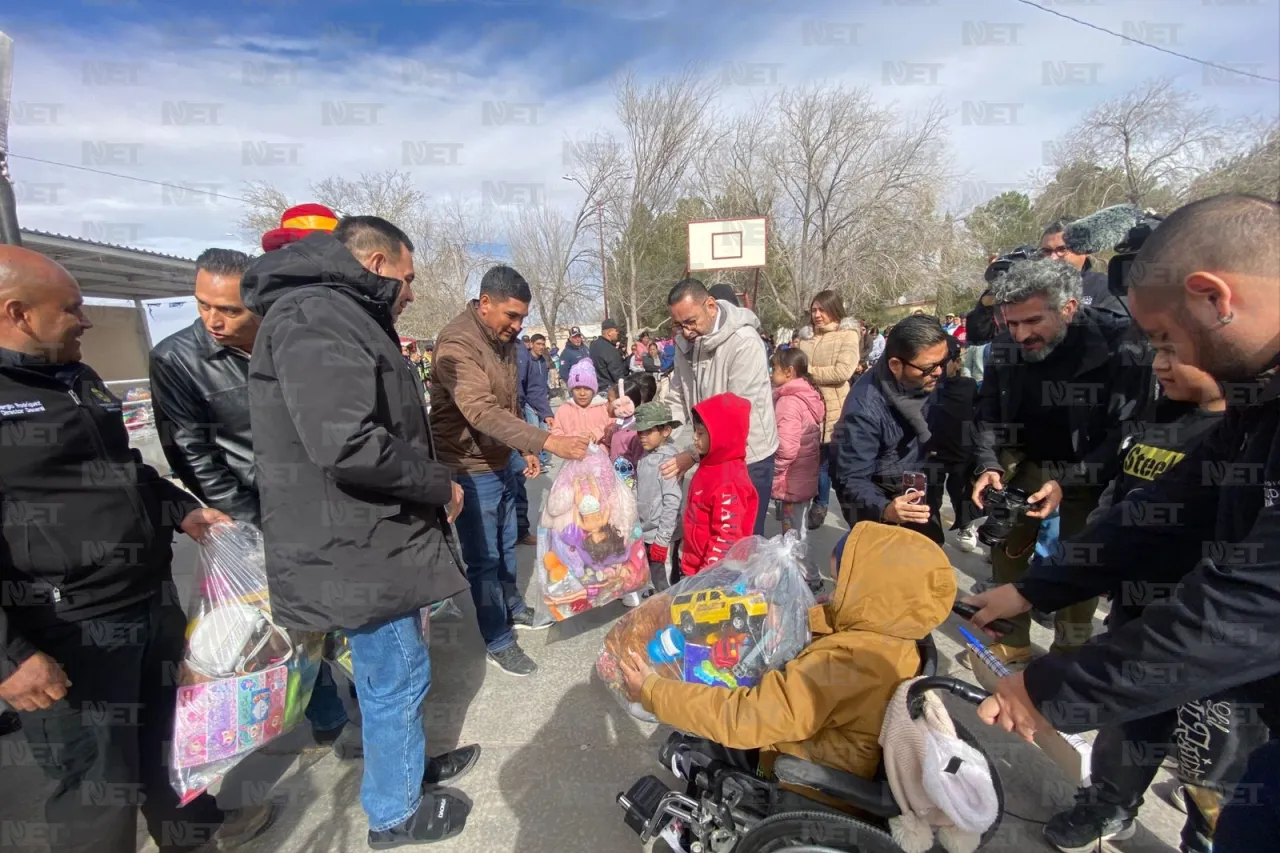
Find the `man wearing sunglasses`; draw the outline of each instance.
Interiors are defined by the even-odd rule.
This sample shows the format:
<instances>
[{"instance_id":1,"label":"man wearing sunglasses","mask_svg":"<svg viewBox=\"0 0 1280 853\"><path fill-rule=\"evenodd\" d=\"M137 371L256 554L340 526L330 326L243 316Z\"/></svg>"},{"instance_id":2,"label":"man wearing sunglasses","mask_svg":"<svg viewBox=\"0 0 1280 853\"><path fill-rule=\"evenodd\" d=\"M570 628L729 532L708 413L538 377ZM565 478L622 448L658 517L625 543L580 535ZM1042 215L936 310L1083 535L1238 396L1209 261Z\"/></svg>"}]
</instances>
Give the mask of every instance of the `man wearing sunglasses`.
<instances>
[{"instance_id":1,"label":"man wearing sunglasses","mask_svg":"<svg viewBox=\"0 0 1280 853\"><path fill-rule=\"evenodd\" d=\"M935 317L914 314L897 323L886 338L882 357L860 377L847 397L831 442L831 476L850 527L859 521L871 520L910 527L942 545L944 538L938 514L930 508L924 494L930 482L940 482L940 467L927 462L930 431L927 423L932 394L950 359L948 335ZM904 488L903 474L925 474L925 490L909 492Z\"/></svg>"},{"instance_id":2,"label":"man wearing sunglasses","mask_svg":"<svg viewBox=\"0 0 1280 853\"><path fill-rule=\"evenodd\" d=\"M1081 305L1081 277L1075 268L1063 261L1049 258L1017 262L993 284L994 303L1004 329L992 343L977 401L975 447L977 477L971 499L982 510L985 489L1017 488L1027 495L1032 508L1016 520L1006 540L992 547L993 580L1000 585L1020 578L1033 555L1041 521L1059 510L1060 540L1065 542L1082 530L1116 464L1120 443L1143 416L1154 395L1149 349L1130 334L1128 317ZM1054 651L1072 652L1090 639L1096 598L1057 611ZM990 648L1005 664L1025 664L1031 657L1028 614L1020 615L1017 629Z\"/></svg>"},{"instance_id":3,"label":"man wearing sunglasses","mask_svg":"<svg viewBox=\"0 0 1280 853\"><path fill-rule=\"evenodd\" d=\"M1082 288L1081 305L1103 310L1128 317L1127 306L1109 290L1105 263L1097 270L1090 255L1073 252L1065 243L1066 230L1069 223L1059 220L1048 225L1041 236L1038 253L1038 258L1062 260L1080 272Z\"/></svg>"}]
</instances>

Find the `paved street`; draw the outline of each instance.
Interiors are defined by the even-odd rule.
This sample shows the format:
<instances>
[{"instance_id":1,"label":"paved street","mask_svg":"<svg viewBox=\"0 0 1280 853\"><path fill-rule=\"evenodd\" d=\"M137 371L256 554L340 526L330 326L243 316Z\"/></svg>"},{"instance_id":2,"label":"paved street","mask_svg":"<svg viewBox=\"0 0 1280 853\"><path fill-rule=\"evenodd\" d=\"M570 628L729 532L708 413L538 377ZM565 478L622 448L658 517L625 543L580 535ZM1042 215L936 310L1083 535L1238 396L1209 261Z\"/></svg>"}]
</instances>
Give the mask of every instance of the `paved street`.
<instances>
[{"instance_id":1,"label":"paved street","mask_svg":"<svg viewBox=\"0 0 1280 853\"><path fill-rule=\"evenodd\" d=\"M520 639L541 670L532 678L515 679L486 664L469 599L463 621L436 622L431 630L433 681L426 708L429 748L433 753L476 741L485 749L479 765L457 788L476 804L463 836L432 848L444 852L592 853L641 850L638 838L623 825L613 797L643 774L662 773L655 756L668 730L638 722L625 713L592 671L607 628L625 611L620 603ZM243 853L357 853L365 850L366 823L359 802L361 763L342 763L328 753L252 756L223 785L219 797L225 808L273 797L285 805L277 824ZM1071 800L1072 784L1039 749L980 725L968 708L949 702L956 719L974 731L995 758L1004 785L1007 809L997 840L985 849L1021 853L1051 850L1041 839L1039 823ZM5 821L39 821L39 801L48 787L39 771L23 761L21 734L0 741L0 802ZM1148 796L1137 837L1114 849L1130 853L1174 853L1182 816L1153 794ZM987 572L985 559L949 549L962 591ZM943 669L968 677L953 661L960 648L953 625L936 634ZM828 555L844 529L836 511L810 541L817 553ZM184 540L176 564L184 591L189 587L196 551ZM536 507L550 480L546 475L531 484L530 500ZM521 548L521 578L527 581L534 549ZM309 735L294 731L281 746L306 744ZM1035 626L1037 643L1048 645L1049 632ZM140 850L155 850L141 835ZM41 853L39 845L13 849Z\"/></svg>"}]
</instances>

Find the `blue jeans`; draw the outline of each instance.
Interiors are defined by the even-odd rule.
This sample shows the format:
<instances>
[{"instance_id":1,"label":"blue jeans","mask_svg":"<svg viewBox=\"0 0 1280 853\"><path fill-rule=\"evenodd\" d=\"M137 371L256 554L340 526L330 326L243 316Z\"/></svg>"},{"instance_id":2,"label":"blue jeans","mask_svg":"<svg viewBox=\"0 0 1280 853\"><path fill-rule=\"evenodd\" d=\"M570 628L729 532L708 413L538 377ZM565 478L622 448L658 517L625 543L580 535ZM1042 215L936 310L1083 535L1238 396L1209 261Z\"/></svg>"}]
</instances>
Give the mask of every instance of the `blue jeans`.
<instances>
[{"instance_id":1,"label":"blue jeans","mask_svg":"<svg viewBox=\"0 0 1280 853\"><path fill-rule=\"evenodd\" d=\"M332 731L346 725L349 719L338 692L338 688L331 671L329 663L322 661L317 676L305 714L312 727L313 731L319 733Z\"/></svg>"},{"instance_id":2,"label":"blue jeans","mask_svg":"<svg viewBox=\"0 0 1280 853\"><path fill-rule=\"evenodd\" d=\"M775 455L771 455L765 459L760 460L747 466L749 478L756 490L758 499L757 515L753 531L754 535L763 535L769 507L771 503L772 484L775 468Z\"/></svg>"},{"instance_id":3,"label":"blue jeans","mask_svg":"<svg viewBox=\"0 0 1280 853\"><path fill-rule=\"evenodd\" d=\"M481 634L490 652L500 652L515 643L510 618L528 609L517 587L516 517L517 477L523 478L510 466L499 471L486 473L459 473L457 480L464 493L463 509L455 522Z\"/></svg>"},{"instance_id":4,"label":"blue jeans","mask_svg":"<svg viewBox=\"0 0 1280 853\"><path fill-rule=\"evenodd\" d=\"M820 461L818 487L818 491L813 503L824 508L828 506L831 483L829 468L830 443L822 443L820 447Z\"/></svg>"},{"instance_id":5,"label":"blue jeans","mask_svg":"<svg viewBox=\"0 0 1280 853\"><path fill-rule=\"evenodd\" d=\"M545 422L539 416L535 410L530 406L526 404L524 408L524 415L527 422L540 428L546 430ZM551 454L544 450L539 454L540 463L544 467L550 464L551 460Z\"/></svg>"},{"instance_id":6,"label":"blue jeans","mask_svg":"<svg viewBox=\"0 0 1280 853\"><path fill-rule=\"evenodd\" d=\"M428 645L422 634L420 615L417 611L385 623L347 632L351 647L353 664L363 719L364 768L360 801L368 817L370 831L386 830L400 825L417 811L422 798L426 743L422 705L430 685L430 663Z\"/></svg>"},{"instance_id":7,"label":"blue jeans","mask_svg":"<svg viewBox=\"0 0 1280 853\"><path fill-rule=\"evenodd\" d=\"M532 532L529 517L529 504L526 481L524 473L528 466L520 453L513 451L511 455L510 470L514 476L516 525L518 538L522 538Z\"/></svg>"}]
</instances>

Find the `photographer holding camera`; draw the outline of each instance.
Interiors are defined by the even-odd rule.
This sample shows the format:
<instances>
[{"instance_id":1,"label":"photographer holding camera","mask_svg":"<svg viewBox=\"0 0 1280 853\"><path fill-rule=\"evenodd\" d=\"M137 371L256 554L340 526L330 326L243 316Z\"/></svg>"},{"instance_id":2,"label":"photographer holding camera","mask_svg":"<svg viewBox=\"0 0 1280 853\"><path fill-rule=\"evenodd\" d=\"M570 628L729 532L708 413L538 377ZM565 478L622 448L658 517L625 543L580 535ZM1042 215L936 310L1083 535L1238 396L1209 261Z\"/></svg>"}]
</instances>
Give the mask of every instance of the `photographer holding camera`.
<instances>
[{"instance_id":1,"label":"photographer holding camera","mask_svg":"<svg viewBox=\"0 0 1280 853\"><path fill-rule=\"evenodd\" d=\"M999 584L1018 580L1033 555L1041 521L1058 509L1063 541L1080 532L1115 469L1119 446L1128 426L1141 420L1154 395L1148 349L1128 336L1128 318L1082 306L1080 272L1060 260L1046 259L1015 262L993 285L994 306L1002 313L1006 329L993 341L977 403L975 447L977 477L971 500L989 516L977 535L992 548L993 580ZM1061 609L1055 616L1055 651L1073 651L1090 639L1096 597ZM1022 664L1031 659L1028 613L1014 619L1020 628L990 648L1005 664Z\"/></svg>"}]
</instances>

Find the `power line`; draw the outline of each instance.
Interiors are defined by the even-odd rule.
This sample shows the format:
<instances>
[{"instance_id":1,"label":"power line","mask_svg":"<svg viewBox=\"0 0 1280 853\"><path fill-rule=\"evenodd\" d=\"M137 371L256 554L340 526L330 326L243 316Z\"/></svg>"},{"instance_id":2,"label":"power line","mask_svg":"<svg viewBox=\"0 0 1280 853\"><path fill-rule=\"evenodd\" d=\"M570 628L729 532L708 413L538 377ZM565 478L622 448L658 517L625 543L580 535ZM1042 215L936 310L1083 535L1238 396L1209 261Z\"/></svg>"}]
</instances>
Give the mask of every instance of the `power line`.
<instances>
[{"instance_id":1,"label":"power line","mask_svg":"<svg viewBox=\"0 0 1280 853\"><path fill-rule=\"evenodd\" d=\"M136 176L110 172L93 168L34 157L9 153L7 157L78 170L106 176L135 181L180 190L184 192L205 194L213 197L236 201L247 204L253 204L248 200L238 197L226 195L213 191L148 179Z\"/></svg>"},{"instance_id":2,"label":"power line","mask_svg":"<svg viewBox=\"0 0 1280 853\"><path fill-rule=\"evenodd\" d=\"M1280 79L1269 77L1240 69L1201 59L1153 44L1141 40L1071 16L1062 12L1044 6L1030 0L1017 0L1015 1L1103 33L1111 35L1160 52L1203 65L1272 83L1280 83Z\"/></svg>"}]
</instances>

